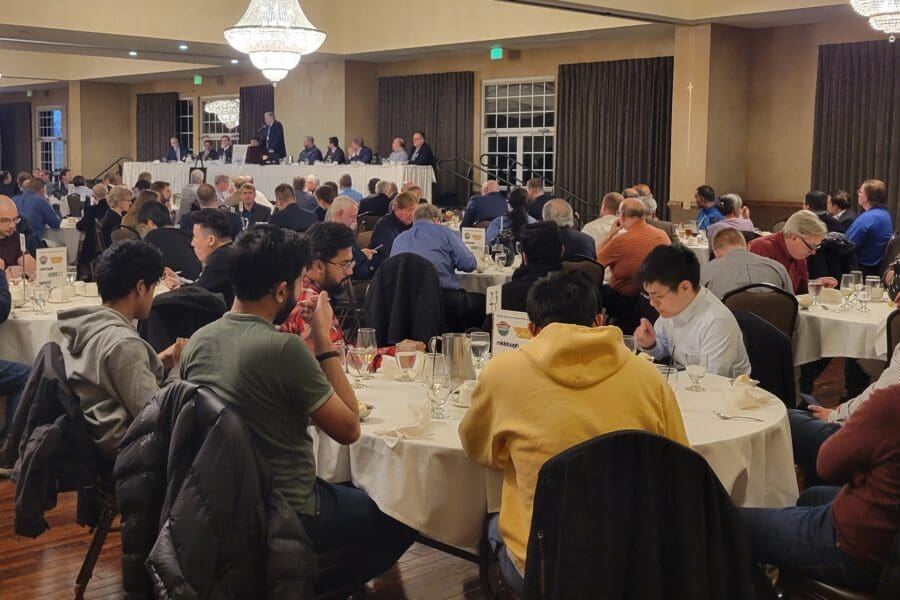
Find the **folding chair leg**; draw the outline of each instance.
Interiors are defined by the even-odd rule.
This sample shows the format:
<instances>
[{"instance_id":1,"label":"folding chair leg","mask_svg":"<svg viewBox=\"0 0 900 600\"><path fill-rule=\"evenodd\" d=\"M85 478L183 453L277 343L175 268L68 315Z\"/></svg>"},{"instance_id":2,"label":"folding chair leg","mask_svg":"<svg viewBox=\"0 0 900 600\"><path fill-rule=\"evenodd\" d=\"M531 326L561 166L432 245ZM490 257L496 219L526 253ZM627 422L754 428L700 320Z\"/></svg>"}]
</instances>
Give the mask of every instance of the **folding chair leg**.
<instances>
[{"instance_id":1,"label":"folding chair leg","mask_svg":"<svg viewBox=\"0 0 900 600\"><path fill-rule=\"evenodd\" d=\"M75 600L81 600L92 575L94 569L101 553L107 536L111 529L113 521L116 515L116 510L111 507L105 507L102 513L98 524L94 531L92 540L75 583Z\"/></svg>"}]
</instances>

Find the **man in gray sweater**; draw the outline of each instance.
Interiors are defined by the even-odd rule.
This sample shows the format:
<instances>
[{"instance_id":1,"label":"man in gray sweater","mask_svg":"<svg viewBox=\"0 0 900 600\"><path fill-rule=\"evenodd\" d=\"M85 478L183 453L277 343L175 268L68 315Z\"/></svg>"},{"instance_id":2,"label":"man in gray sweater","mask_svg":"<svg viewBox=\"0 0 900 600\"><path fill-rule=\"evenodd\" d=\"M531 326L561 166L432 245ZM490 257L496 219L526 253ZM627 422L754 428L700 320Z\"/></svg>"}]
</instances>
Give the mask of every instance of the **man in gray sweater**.
<instances>
[{"instance_id":1,"label":"man in gray sweater","mask_svg":"<svg viewBox=\"0 0 900 600\"><path fill-rule=\"evenodd\" d=\"M166 372L178 363L185 340L180 340L159 354L138 335L133 323L149 315L156 286L163 274L163 260L159 250L143 241L123 241L113 245L101 256L96 269L96 279L102 302L101 306L79 307L57 313L60 330L66 341L62 348L68 379L81 401L81 407L95 442L105 456L114 460L120 442L133 419L158 390L164 379Z\"/></svg>"}]
</instances>

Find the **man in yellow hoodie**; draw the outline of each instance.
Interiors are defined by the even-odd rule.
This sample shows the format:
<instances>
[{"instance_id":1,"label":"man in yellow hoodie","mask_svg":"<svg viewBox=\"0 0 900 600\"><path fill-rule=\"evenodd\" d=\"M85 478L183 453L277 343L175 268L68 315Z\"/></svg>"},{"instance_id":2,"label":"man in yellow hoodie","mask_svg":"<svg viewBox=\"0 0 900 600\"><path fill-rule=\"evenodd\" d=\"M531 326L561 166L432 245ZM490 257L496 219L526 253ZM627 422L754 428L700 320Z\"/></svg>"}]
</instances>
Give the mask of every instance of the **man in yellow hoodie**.
<instances>
[{"instance_id":1,"label":"man in yellow hoodie","mask_svg":"<svg viewBox=\"0 0 900 600\"><path fill-rule=\"evenodd\" d=\"M548 459L579 443L613 431L635 429L648 431L688 445L685 429L675 395L653 364L628 352L623 343L621 329L602 326L600 302L590 283L577 273L554 273L534 283L528 295L527 308L533 339L518 350L500 354L487 364L473 393L472 404L458 430L464 451L472 460L504 472L500 514L491 520L489 538L507 585L521 596L524 591L524 568L538 472Z\"/></svg>"}]
</instances>

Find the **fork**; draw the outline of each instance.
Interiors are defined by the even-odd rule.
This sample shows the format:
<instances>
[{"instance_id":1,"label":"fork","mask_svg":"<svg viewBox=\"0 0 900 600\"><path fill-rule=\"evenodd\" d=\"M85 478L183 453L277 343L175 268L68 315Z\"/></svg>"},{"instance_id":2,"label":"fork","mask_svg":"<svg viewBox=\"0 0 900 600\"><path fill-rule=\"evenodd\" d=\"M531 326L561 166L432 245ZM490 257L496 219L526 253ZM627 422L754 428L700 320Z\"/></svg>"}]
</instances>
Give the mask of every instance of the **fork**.
<instances>
[{"instance_id":1,"label":"fork","mask_svg":"<svg viewBox=\"0 0 900 600\"><path fill-rule=\"evenodd\" d=\"M758 418L756 417L739 415L735 416L726 415L714 410L714 414L718 417L723 420L736 420L741 419L755 421L760 422L764 422L764 419Z\"/></svg>"}]
</instances>

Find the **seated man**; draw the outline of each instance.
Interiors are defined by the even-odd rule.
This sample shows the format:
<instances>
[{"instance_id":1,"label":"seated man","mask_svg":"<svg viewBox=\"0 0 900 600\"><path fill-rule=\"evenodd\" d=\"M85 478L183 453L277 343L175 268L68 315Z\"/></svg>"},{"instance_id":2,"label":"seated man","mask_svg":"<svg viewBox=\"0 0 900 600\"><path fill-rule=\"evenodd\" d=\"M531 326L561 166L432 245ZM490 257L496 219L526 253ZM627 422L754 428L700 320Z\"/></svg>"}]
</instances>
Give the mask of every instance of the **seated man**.
<instances>
[{"instance_id":1,"label":"seated man","mask_svg":"<svg viewBox=\"0 0 900 600\"><path fill-rule=\"evenodd\" d=\"M640 289L635 280L635 276L648 254L656 247L670 244L669 238L665 232L646 223L643 203L638 198L627 198L619 205L619 218L612 224L605 237L597 246L597 258L599 263L607 267L610 274L610 285L603 287L603 301L610 315L619 316L632 310ZM619 234L623 229L625 233Z\"/></svg>"},{"instance_id":2,"label":"seated man","mask_svg":"<svg viewBox=\"0 0 900 600\"><path fill-rule=\"evenodd\" d=\"M892 219L887 207L888 197L885 182L873 179L862 182L858 194L859 207L865 211L856 218L847 230L847 237L856 245L858 261L860 268L866 276L879 275L879 267L886 247L892 236L893 230Z\"/></svg>"},{"instance_id":3,"label":"seated man","mask_svg":"<svg viewBox=\"0 0 900 600\"><path fill-rule=\"evenodd\" d=\"M271 224L298 232L306 231L310 227L320 221L315 213L301 209L297 204L295 190L289 185L285 184L281 184L275 188L275 196L278 212L271 216L269 220Z\"/></svg>"},{"instance_id":4,"label":"seated man","mask_svg":"<svg viewBox=\"0 0 900 600\"><path fill-rule=\"evenodd\" d=\"M461 289L456 271L471 272L476 269L476 258L464 244L459 234L440 224L442 215L439 208L430 204L415 205L412 228L399 234L392 245L390 257L407 252L417 254L432 263L436 270L443 293L445 320L451 331L463 331L470 327L478 327L483 323L485 315L485 298L483 294L473 294Z\"/></svg>"},{"instance_id":5,"label":"seated man","mask_svg":"<svg viewBox=\"0 0 900 600\"><path fill-rule=\"evenodd\" d=\"M653 308L659 312L659 318L653 326L644 318L634 334L639 347L657 360L670 355L676 365L687 366L687 354L705 355L707 372L729 377L749 375L751 370L741 331L733 314L713 293L699 285L700 267L696 255L685 246L677 244L669 246L660 246L651 251L639 269L637 276Z\"/></svg>"},{"instance_id":6,"label":"seated man","mask_svg":"<svg viewBox=\"0 0 900 600\"><path fill-rule=\"evenodd\" d=\"M405 140L399 137L392 140L391 152L389 156L389 161L393 163L405 163L409 161L409 156L406 150Z\"/></svg>"},{"instance_id":7,"label":"seated man","mask_svg":"<svg viewBox=\"0 0 900 600\"><path fill-rule=\"evenodd\" d=\"M144 236L144 240L159 249L162 253L164 266L192 281L200 275L201 266L191 246L191 234L187 231L172 227L170 212L163 205L157 202L149 202L141 207L138 214L138 223L144 226L147 232Z\"/></svg>"},{"instance_id":8,"label":"seated man","mask_svg":"<svg viewBox=\"0 0 900 600\"><path fill-rule=\"evenodd\" d=\"M305 235L269 225L260 225L249 229L236 239L230 270L236 297L232 311L196 332L184 350L181 368L182 379L207 387L239 413L255 439L257 448L272 470L274 485L300 517L317 553L340 547L361 547L361 555L353 558L347 578L360 583L386 572L411 545L416 532L382 513L366 493L350 485L335 485L317 478L313 442L307 426L315 424L321 433L342 444L353 444L360 436L357 400L332 345L330 330L333 318L327 292L320 293L310 319L310 340L314 352L295 335L285 335L272 326L280 324L294 305L299 282L312 257Z\"/></svg>"},{"instance_id":9,"label":"seated man","mask_svg":"<svg viewBox=\"0 0 900 600\"><path fill-rule=\"evenodd\" d=\"M647 224L662 230L668 235L671 243L678 241L677 227L674 223L658 219L657 216L658 203L653 196L650 188L647 184L641 183L632 187L639 194L639 198L644 206L646 219Z\"/></svg>"},{"instance_id":10,"label":"seated man","mask_svg":"<svg viewBox=\"0 0 900 600\"><path fill-rule=\"evenodd\" d=\"M545 204L543 210L543 221L554 221L559 227L564 248L563 261L571 260L578 256L596 259L597 247L592 238L574 228L574 213L570 204L563 199L552 199Z\"/></svg>"},{"instance_id":11,"label":"seated man","mask_svg":"<svg viewBox=\"0 0 900 600\"><path fill-rule=\"evenodd\" d=\"M472 397L472 403L459 426L459 436L466 455L476 462L504 472L499 519L494 515L488 527L489 542L505 580L517 595L522 598L524 569L538 473L546 461L564 450L603 434L626 429L644 430L688 445L681 413L672 390L654 366L631 353L624 346L620 329L602 326L601 307L590 283L578 274L555 273L535 283L527 296L528 328L533 337L520 349L499 354L485 366Z\"/></svg>"},{"instance_id":12,"label":"seated man","mask_svg":"<svg viewBox=\"0 0 900 600\"><path fill-rule=\"evenodd\" d=\"M845 233L857 216L856 212L851 206L849 193L841 189L835 189L830 192L826 204L827 210L837 221L839 232Z\"/></svg>"},{"instance_id":13,"label":"seated man","mask_svg":"<svg viewBox=\"0 0 900 600\"><path fill-rule=\"evenodd\" d=\"M197 198L199 209L210 208L220 209L226 216L230 236L233 240L239 234L242 229L242 224L241 219L237 214L227 210L219 205L217 190L208 184L201 184L197 190ZM193 231L193 215L198 211L191 211L182 216L180 223L180 228L184 231L189 232ZM220 180L217 176L216 181Z\"/></svg>"},{"instance_id":14,"label":"seated man","mask_svg":"<svg viewBox=\"0 0 900 600\"><path fill-rule=\"evenodd\" d=\"M59 229L61 222L61 217L51 206L45 195L45 182L40 178L36 177L31 179L26 190L14 200L19 215L28 221L38 239L43 240L46 228Z\"/></svg>"},{"instance_id":15,"label":"seated man","mask_svg":"<svg viewBox=\"0 0 900 600\"><path fill-rule=\"evenodd\" d=\"M698 208L698 212L695 219L697 227L700 231L706 231L709 226L724 219L718 208L718 199L715 191L711 186L705 185L700 185L695 192L695 198Z\"/></svg>"},{"instance_id":16,"label":"seated man","mask_svg":"<svg viewBox=\"0 0 900 600\"><path fill-rule=\"evenodd\" d=\"M495 180L490 180L482 185L481 194L471 197L466 205L460 227L472 227L483 220L491 221L496 218L507 214L509 210L506 198L501 194L499 183Z\"/></svg>"},{"instance_id":17,"label":"seated man","mask_svg":"<svg viewBox=\"0 0 900 600\"><path fill-rule=\"evenodd\" d=\"M247 220L248 226L269 221L272 210L256 202L257 194L255 186L251 183L244 183L240 188L240 214L242 218Z\"/></svg>"},{"instance_id":18,"label":"seated man","mask_svg":"<svg viewBox=\"0 0 900 600\"><path fill-rule=\"evenodd\" d=\"M616 221L618 217L619 206L624 200L623 196L616 192L605 194L601 203L600 214L599 218L585 225L582 229L582 233L590 236L598 244L604 240L612 225Z\"/></svg>"},{"instance_id":19,"label":"seated man","mask_svg":"<svg viewBox=\"0 0 900 600\"><path fill-rule=\"evenodd\" d=\"M314 349L312 335L312 323L309 319L309 305L318 301L323 291L327 292L326 297L333 298L342 291L342 283L352 275L355 264L353 259L352 246L356 240L353 230L341 223L328 222L317 224L307 231L312 252L312 259L301 282L301 291L298 295L298 303L281 327L281 331L293 333L301 337L311 349ZM337 319L333 315L328 332L331 341L344 341L343 332Z\"/></svg>"},{"instance_id":20,"label":"seated man","mask_svg":"<svg viewBox=\"0 0 900 600\"><path fill-rule=\"evenodd\" d=\"M61 345L68 379L81 401L81 407L95 443L106 458L115 459L119 445L128 427L143 407L157 392L163 381L166 371L177 364L185 340L180 340L158 354L138 334L132 322L148 317L152 305L155 287L164 273L162 255L155 247L143 241L123 241L115 244L103 253L96 267L96 280L102 302L101 306L83 306L58 312L59 329L66 342Z\"/></svg>"},{"instance_id":21,"label":"seated man","mask_svg":"<svg viewBox=\"0 0 900 600\"><path fill-rule=\"evenodd\" d=\"M326 222L341 223L349 227L355 232L357 227L358 204L348 196L337 196L326 216ZM352 275L352 281L365 281L372 278L373 272L370 259L380 252L368 248L360 249L355 238L352 247L353 258L355 265Z\"/></svg>"},{"instance_id":22,"label":"seated man","mask_svg":"<svg viewBox=\"0 0 900 600\"><path fill-rule=\"evenodd\" d=\"M731 228L746 232L753 232L755 227L750 217L749 209L743 206L743 199L737 194L724 194L720 199L720 212L724 215L724 219L709 226L707 233L708 243L711 251L713 248L713 241L717 233L723 229Z\"/></svg>"},{"instance_id":23,"label":"seated man","mask_svg":"<svg viewBox=\"0 0 900 600\"><path fill-rule=\"evenodd\" d=\"M809 211L801 210L790 216L781 232L753 240L748 246L750 252L775 260L783 265L791 278L794 294L806 294L809 277L807 258L815 253L826 233L826 227L816 215ZM837 287L837 281L830 277L819 278L825 288Z\"/></svg>"},{"instance_id":24,"label":"seated man","mask_svg":"<svg viewBox=\"0 0 900 600\"><path fill-rule=\"evenodd\" d=\"M180 221L181 217L192 210L194 205L198 204L197 191L200 185L204 184L205 172L199 169L195 169L190 172L189 179L189 183L182 188L181 196L181 200L176 218Z\"/></svg>"},{"instance_id":25,"label":"seated man","mask_svg":"<svg viewBox=\"0 0 900 600\"><path fill-rule=\"evenodd\" d=\"M227 217L229 213L217 208L205 208L192 213L192 234L191 245L196 256L202 267L199 277L192 283L213 293L221 294L228 308L233 304L234 293L229 274L229 263L232 253L231 245L232 241ZM182 284L182 278L167 266L165 272L165 285L171 289L178 289Z\"/></svg>"},{"instance_id":26,"label":"seated man","mask_svg":"<svg viewBox=\"0 0 900 600\"><path fill-rule=\"evenodd\" d=\"M337 191L327 182L324 184L319 186L315 192L315 197L318 205L313 213L319 223L324 221L326 213L337 195Z\"/></svg>"},{"instance_id":27,"label":"seated man","mask_svg":"<svg viewBox=\"0 0 900 600\"><path fill-rule=\"evenodd\" d=\"M365 145L364 139L360 137L353 137L351 141L349 148L350 155L349 160L350 163L359 162L363 164L370 164L373 157L372 149Z\"/></svg>"},{"instance_id":28,"label":"seated man","mask_svg":"<svg viewBox=\"0 0 900 600\"><path fill-rule=\"evenodd\" d=\"M362 199L362 194L352 188L353 183L351 175L349 173L345 173L340 176L338 183L339 187L338 192L338 196L345 196L350 198L358 205Z\"/></svg>"},{"instance_id":29,"label":"seated man","mask_svg":"<svg viewBox=\"0 0 900 600\"><path fill-rule=\"evenodd\" d=\"M552 199L552 195L544 191L545 181L541 178L536 177L528 180L527 184L527 189L529 200L528 214L537 221L543 220L543 208L546 203Z\"/></svg>"},{"instance_id":30,"label":"seated man","mask_svg":"<svg viewBox=\"0 0 900 600\"><path fill-rule=\"evenodd\" d=\"M300 164L312 165L323 160L323 156L321 150L315 145L314 136L305 136L303 143L303 150L298 154L297 161Z\"/></svg>"},{"instance_id":31,"label":"seated man","mask_svg":"<svg viewBox=\"0 0 900 600\"><path fill-rule=\"evenodd\" d=\"M827 211L828 196L824 191L815 190L806 194L802 208L816 214L825 225L828 232L844 232L841 228L834 216Z\"/></svg>"},{"instance_id":32,"label":"seated man","mask_svg":"<svg viewBox=\"0 0 900 600\"><path fill-rule=\"evenodd\" d=\"M30 372L30 366L6 360L0 360L0 396L5 397L5 419L4 424L0 431L0 449L5 443L6 437L14 417L20 397ZM0 324L5 323L11 313L11 296L6 274L3 265L0 263ZM9 476L9 470L13 465L8 463L4 455L0 451L0 478Z\"/></svg>"},{"instance_id":33,"label":"seated man","mask_svg":"<svg viewBox=\"0 0 900 600\"><path fill-rule=\"evenodd\" d=\"M534 283L551 273L562 270L561 261L563 247L558 227L552 222L540 222L526 225L522 229L518 239L522 263L520 267L513 272L512 279L501 286L501 309L525 312L527 295Z\"/></svg>"},{"instance_id":34,"label":"seated man","mask_svg":"<svg viewBox=\"0 0 900 600\"><path fill-rule=\"evenodd\" d=\"M34 275L36 266L35 259L31 253L33 249L26 248L26 253L22 252L19 226L21 221L15 204L10 198L0 195L0 270L4 270L12 277L20 277L22 268L29 277Z\"/></svg>"},{"instance_id":35,"label":"seated man","mask_svg":"<svg viewBox=\"0 0 900 600\"><path fill-rule=\"evenodd\" d=\"M818 472L828 481L843 487L814 487L804 490L795 507L782 509L738 508L740 516L749 538L754 561L809 573L817 580L866 592L873 592L889 556L900 525L900 424L900 387L895 385L875 392L851 418L820 447L817 463Z\"/></svg>"},{"instance_id":36,"label":"seated man","mask_svg":"<svg viewBox=\"0 0 900 600\"><path fill-rule=\"evenodd\" d=\"M769 283L778 287L789 293L793 293L793 286L790 278L783 265L771 259L748 252L745 238L739 230L728 227L718 230L713 241L713 250L716 258L702 267L701 276L701 285L720 298L730 291L746 285L757 283Z\"/></svg>"},{"instance_id":37,"label":"seated man","mask_svg":"<svg viewBox=\"0 0 900 600\"><path fill-rule=\"evenodd\" d=\"M373 230L368 248L378 252L371 259L372 270L376 270L391 254L393 244L398 235L410 228L413 222L413 218L418 202L411 194L399 194L392 204L392 209L391 213L378 219ZM391 183L382 181L378 185L385 183Z\"/></svg>"},{"instance_id":38,"label":"seated man","mask_svg":"<svg viewBox=\"0 0 900 600\"><path fill-rule=\"evenodd\" d=\"M378 216L388 215L391 205L391 197L393 182L386 180L378 180L375 185L375 192L373 196L368 197L361 199L359 210L360 214L366 214Z\"/></svg>"},{"instance_id":39,"label":"seated man","mask_svg":"<svg viewBox=\"0 0 900 600\"><path fill-rule=\"evenodd\" d=\"M214 146L214 143L210 140L205 140L203 143L204 147L200 154L199 159L202 161L211 161L218 160L219 156L217 151Z\"/></svg>"}]
</instances>

